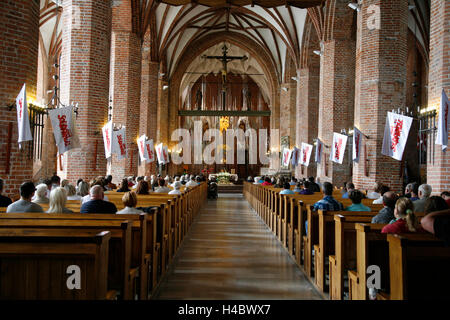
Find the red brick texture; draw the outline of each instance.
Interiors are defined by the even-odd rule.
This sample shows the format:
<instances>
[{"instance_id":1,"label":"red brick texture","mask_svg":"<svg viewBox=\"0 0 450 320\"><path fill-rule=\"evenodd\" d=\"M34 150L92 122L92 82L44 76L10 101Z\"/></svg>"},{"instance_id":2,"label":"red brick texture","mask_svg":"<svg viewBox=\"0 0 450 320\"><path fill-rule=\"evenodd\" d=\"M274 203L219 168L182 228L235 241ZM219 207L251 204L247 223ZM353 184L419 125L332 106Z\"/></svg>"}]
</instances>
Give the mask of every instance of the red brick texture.
<instances>
[{"instance_id":1,"label":"red brick texture","mask_svg":"<svg viewBox=\"0 0 450 320\"><path fill-rule=\"evenodd\" d=\"M64 155L63 168L59 172L60 176L75 182L77 178L89 179L106 173L106 162L101 131L102 126L107 122L107 112L109 101L109 71L111 27L111 9L109 1L79 0L64 0L62 42L61 85L61 98L63 103L74 101L79 103L80 113L77 122L77 127L80 138L81 148L69 152Z\"/></svg>"},{"instance_id":2,"label":"red brick texture","mask_svg":"<svg viewBox=\"0 0 450 320\"><path fill-rule=\"evenodd\" d=\"M5 106L13 104L24 83L27 83L27 91L28 101L36 98L39 32L39 0L16 0L14 1L0 1L0 73L1 77L0 88L0 178L4 179L5 185L3 193L9 196L17 197L20 184L26 180L31 180L33 172L33 161L28 159L28 153L19 150L17 142L18 138L17 117L16 109L10 111ZM8 142L8 127L11 122L12 128L10 162L10 167L7 173L6 169Z\"/></svg>"},{"instance_id":3,"label":"red brick texture","mask_svg":"<svg viewBox=\"0 0 450 320\"><path fill-rule=\"evenodd\" d=\"M450 1L431 0L431 17L429 79L428 94L428 106L435 107L439 110L442 89L444 89L447 95L450 96L450 52L449 48L450 40ZM436 145L434 159L434 163L427 163L427 183L431 185L433 189L433 193L437 193L450 190L450 152L443 153L441 147Z\"/></svg>"},{"instance_id":4,"label":"red brick texture","mask_svg":"<svg viewBox=\"0 0 450 320\"><path fill-rule=\"evenodd\" d=\"M355 125L370 139L364 139L363 142L367 158L365 162L363 157L359 164L355 164L353 180L357 188L368 189L376 182L382 182L388 184L394 191L400 191L402 182L400 176L400 162L381 154L383 138L387 112L405 106L406 84L407 34L408 0L389 1L369 0L363 3L362 8L358 15L356 78L355 113ZM372 14L367 10L370 5L377 5L380 9L380 29L369 29L367 23Z\"/></svg>"}]
</instances>

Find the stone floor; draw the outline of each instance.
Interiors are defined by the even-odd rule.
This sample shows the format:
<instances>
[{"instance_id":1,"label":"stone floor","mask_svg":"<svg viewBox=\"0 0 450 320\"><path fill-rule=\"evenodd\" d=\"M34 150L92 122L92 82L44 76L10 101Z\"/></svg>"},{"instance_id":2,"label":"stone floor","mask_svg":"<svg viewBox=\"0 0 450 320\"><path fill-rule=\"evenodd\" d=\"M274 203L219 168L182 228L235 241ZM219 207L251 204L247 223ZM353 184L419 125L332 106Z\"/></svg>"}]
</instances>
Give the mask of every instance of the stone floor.
<instances>
[{"instance_id":1,"label":"stone floor","mask_svg":"<svg viewBox=\"0 0 450 320\"><path fill-rule=\"evenodd\" d=\"M220 194L218 200L208 200L197 217L175 258L172 266L155 294L153 299L203 299L207 300L218 299L322 299L318 293L261 219L253 212L248 203L241 194Z\"/></svg>"}]
</instances>

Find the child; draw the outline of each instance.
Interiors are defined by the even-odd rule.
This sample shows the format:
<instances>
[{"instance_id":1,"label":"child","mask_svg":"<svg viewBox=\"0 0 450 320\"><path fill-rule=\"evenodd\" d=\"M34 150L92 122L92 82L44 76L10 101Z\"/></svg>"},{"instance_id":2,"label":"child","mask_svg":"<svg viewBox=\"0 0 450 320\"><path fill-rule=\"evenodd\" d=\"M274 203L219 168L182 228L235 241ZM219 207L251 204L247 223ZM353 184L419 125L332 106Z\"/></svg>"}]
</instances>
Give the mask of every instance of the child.
<instances>
[{"instance_id":1,"label":"child","mask_svg":"<svg viewBox=\"0 0 450 320\"><path fill-rule=\"evenodd\" d=\"M405 197L401 197L396 202L394 211L394 215L396 219L392 221L382 229L381 233L392 233L397 234L406 233L417 232L422 230L419 225L418 220L414 213L414 209L413 202L409 199Z\"/></svg>"}]
</instances>

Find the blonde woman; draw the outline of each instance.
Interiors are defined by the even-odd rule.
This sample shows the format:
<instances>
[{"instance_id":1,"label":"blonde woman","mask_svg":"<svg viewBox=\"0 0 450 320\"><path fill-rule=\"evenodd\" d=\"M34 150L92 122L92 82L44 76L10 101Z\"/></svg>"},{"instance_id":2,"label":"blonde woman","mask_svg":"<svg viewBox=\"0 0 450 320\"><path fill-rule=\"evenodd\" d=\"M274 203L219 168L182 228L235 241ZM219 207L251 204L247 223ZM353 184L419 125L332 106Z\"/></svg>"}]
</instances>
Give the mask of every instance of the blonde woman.
<instances>
[{"instance_id":1,"label":"blonde woman","mask_svg":"<svg viewBox=\"0 0 450 320\"><path fill-rule=\"evenodd\" d=\"M48 213L72 213L74 212L70 210L65 207L67 200L67 194L65 189L61 187L56 187L58 188L53 189L50 194L50 201L49 208L47 212Z\"/></svg>"},{"instance_id":2,"label":"blonde woman","mask_svg":"<svg viewBox=\"0 0 450 320\"><path fill-rule=\"evenodd\" d=\"M67 194L67 200L76 200L81 201L82 199L82 197L76 194L76 190L74 186L72 184L68 184L63 188L66 190Z\"/></svg>"},{"instance_id":3,"label":"blonde woman","mask_svg":"<svg viewBox=\"0 0 450 320\"><path fill-rule=\"evenodd\" d=\"M122 202L123 202L125 208L117 212L117 214L135 214L144 213L136 208L137 202L137 196L135 192L131 191L127 192L126 192L122 198Z\"/></svg>"},{"instance_id":4,"label":"blonde woman","mask_svg":"<svg viewBox=\"0 0 450 320\"><path fill-rule=\"evenodd\" d=\"M419 232L423 231L419 224L418 220L414 212L414 207L413 202L409 199L405 197L400 197L397 201L395 205L394 212L395 219L389 224L384 227L381 232L384 233L388 233L399 234L404 233Z\"/></svg>"}]
</instances>

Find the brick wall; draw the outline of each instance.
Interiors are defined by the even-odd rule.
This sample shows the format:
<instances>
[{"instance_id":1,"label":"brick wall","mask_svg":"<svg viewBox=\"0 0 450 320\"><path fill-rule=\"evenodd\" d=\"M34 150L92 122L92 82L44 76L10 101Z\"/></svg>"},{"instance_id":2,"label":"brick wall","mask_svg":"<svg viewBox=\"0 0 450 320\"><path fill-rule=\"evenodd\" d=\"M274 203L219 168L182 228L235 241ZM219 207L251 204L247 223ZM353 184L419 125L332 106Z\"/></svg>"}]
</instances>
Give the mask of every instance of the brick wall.
<instances>
[{"instance_id":1,"label":"brick wall","mask_svg":"<svg viewBox=\"0 0 450 320\"><path fill-rule=\"evenodd\" d=\"M109 1L79 0L66 0L62 3L64 7L63 16L62 47L61 80L61 101L66 104L70 101L79 102L80 112L77 121L77 128L80 138L81 148L70 151L64 155L63 168L59 168L59 175L74 182L79 178L89 179L106 173L106 162L101 129L107 121L107 112L109 101L109 72L111 25L111 9Z\"/></svg>"},{"instance_id":2,"label":"brick wall","mask_svg":"<svg viewBox=\"0 0 450 320\"><path fill-rule=\"evenodd\" d=\"M28 101L36 98L39 31L39 0L17 0L13 1L0 1L0 71L1 77L0 88L0 178L5 179L5 186L4 195L18 197L18 189L21 183L32 178L33 163L25 152L19 150L17 141L18 137L17 118L16 108L10 111L4 106L13 104L24 83L27 83L27 91ZM6 169L8 142L8 130L10 122L12 126L10 166L8 173Z\"/></svg>"}]
</instances>

